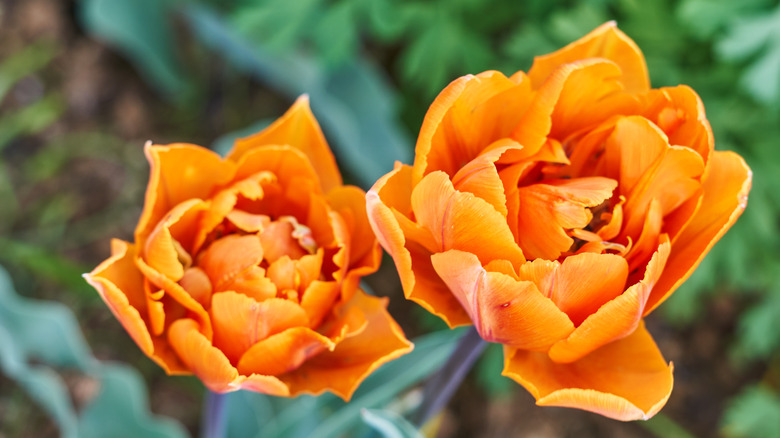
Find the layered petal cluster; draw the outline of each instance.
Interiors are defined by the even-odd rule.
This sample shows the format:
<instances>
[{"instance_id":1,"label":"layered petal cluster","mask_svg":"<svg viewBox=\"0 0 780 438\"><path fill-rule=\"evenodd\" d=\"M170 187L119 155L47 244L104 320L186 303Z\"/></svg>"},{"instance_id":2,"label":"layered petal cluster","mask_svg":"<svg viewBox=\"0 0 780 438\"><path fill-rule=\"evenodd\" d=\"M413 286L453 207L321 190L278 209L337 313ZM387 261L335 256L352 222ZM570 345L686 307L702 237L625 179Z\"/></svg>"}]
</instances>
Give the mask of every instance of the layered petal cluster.
<instances>
[{"instance_id":1,"label":"layered petal cluster","mask_svg":"<svg viewBox=\"0 0 780 438\"><path fill-rule=\"evenodd\" d=\"M495 70L459 78L442 91L427 111L419 137L413 166L397 164L394 170L380 179L368 193L369 220L383 247L393 256L406 295L453 326L473 324L485 340L504 344L505 374L526 387L541 405L576 407L621 420L648 419L664 405L673 387L672 368L663 357L641 321L684 281L745 208L752 172L735 153L714 151L712 132L699 97L687 86L651 89L644 59L636 44L609 22L561 50L536 59L528 74L520 71L508 78Z\"/></svg>"},{"instance_id":2,"label":"layered petal cluster","mask_svg":"<svg viewBox=\"0 0 780 438\"><path fill-rule=\"evenodd\" d=\"M134 243L113 240L111 257L85 276L144 353L171 374L196 374L212 391L223 392L245 389L281 396L330 391L348 400L359 383L378 366L412 350L401 329L386 311L387 300L371 296L359 289L360 277L377 270L382 254L367 220L364 191L343 184L336 163L304 96L281 118L259 134L238 140L226 159L202 147L186 144L145 147L151 170L144 209L136 230Z\"/></svg>"}]
</instances>

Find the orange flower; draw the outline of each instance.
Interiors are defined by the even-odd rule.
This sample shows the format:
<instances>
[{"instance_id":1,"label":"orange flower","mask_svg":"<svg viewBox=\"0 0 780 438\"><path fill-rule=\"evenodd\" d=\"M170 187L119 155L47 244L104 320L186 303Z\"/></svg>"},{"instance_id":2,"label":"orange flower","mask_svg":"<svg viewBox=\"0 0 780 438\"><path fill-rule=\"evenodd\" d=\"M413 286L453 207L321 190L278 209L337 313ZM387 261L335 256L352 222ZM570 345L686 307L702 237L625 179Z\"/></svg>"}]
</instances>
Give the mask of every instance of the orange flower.
<instances>
[{"instance_id":1,"label":"orange flower","mask_svg":"<svg viewBox=\"0 0 780 438\"><path fill-rule=\"evenodd\" d=\"M504 344L505 374L532 392L538 404L580 408L621 420L646 419L658 412L670 395L673 383L671 364L667 364L641 321L684 281L745 208L752 173L736 153L713 151L713 136L700 99L688 86L650 89L644 58L636 45L610 22L562 50L536 59L529 73L518 72L508 78L495 70L454 80L433 102L420 129L414 166L398 165L368 192L369 219L382 245L393 256L406 295L453 326L473 323L484 339Z\"/></svg>"},{"instance_id":2,"label":"orange flower","mask_svg":"<svg viewBox=\"0 0 780 438\"><path fill-rule=\"evenodd\" d=\"M225 160L207 149L192 145L146 146L151 172L144 210L135 233L135 244L114 239L111 256L86 277L145 354L171 374L196 374L212 391L223 392L245 389L282 396L331 391L348 400L361 381L380 365L413 349L386 310L387 300L368 295L358 288L360 277L376 271L382 254L366 218L364 191L352 186L343 186L338 168L304 96L280 119L260 133L238 141Z\"/></svg>"}]
</instances>

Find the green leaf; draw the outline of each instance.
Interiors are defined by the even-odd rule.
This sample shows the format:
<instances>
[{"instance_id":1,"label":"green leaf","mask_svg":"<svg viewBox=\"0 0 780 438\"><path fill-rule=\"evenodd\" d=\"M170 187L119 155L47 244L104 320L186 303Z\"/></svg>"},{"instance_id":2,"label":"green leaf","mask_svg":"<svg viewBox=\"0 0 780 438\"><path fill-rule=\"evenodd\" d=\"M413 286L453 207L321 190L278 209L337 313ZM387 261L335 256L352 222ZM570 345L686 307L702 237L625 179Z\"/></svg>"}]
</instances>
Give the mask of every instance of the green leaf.
<instances>
[{"instance_id":1,"label":"green leaf","mask_svg":"<svg viewBox=\"0 0 780 438\"><path fill-rule=\"evenodd\" d=\"M361 418L370 426L385 438L422 438L423 436L414 426L397 413L388 410L370 409L361 409Z\"/></svg>"},{"instance_id":2,"label":"green leaf","mask_svg":"<svg viewBox=\"0 0 780 438\"><path fill-rule=\"evenodd\" d=\"M178 97L188 89L188 78L178 61L176 48L170 20L171 7L180 0L83 0L80 4L80 17L83 24L91 33L111 43L128 56L154 86L169 96Z\"/></svg>"},{"instance_id":3,"label":"green leaf","mask_svg":"<svg viewBox=\"0 0 780 438\"><path fill-rule=\"evenodd\" d=\"M200 7L187 8L186 15L193 30L205 45L218 52L237 68L293 98L305 93L309 94L313 112L321 124L342 169L354 177L365 188L369 187L380 177L391 170L394 160L410 162L411 148L400 126L395 109L395 93L378 68L365 60L356 60L333 71L326 71L316 63L314 58L295 51L277 54L245 41L221 20L211 10Z\"/></svg>"},{"instance_id":4,"label":"green leaf","mask_svg":"<svg viewBox=\"0 0 780 438\"><path fill-rule=\"evenodd\" d=\"M360 409L365 408L380 408L409 387L416 384L429 376L443 365L449 357L458 340L463 334L463 329L456 329L430 334L418 339L414 340L415 348L412 352L382 366L364 381L360 388L356 391L350 403L344 405L326 417L310 435L314 437L337 437L354 427L360 420Z\"/></svg>"},{"instance_id":5,"label":"green leaf","mask_svg":"<svg viewBox=\"0 0 780 438\"><path fill-rule=\"evenodd\" d=\"M2 315L0 315L0 368L6 376L21 386L55 421L59 427L61 436L67 438L77 438L77 423L75 410L71 403L66 386L60 377L50 369L44 366L32 366L27 364L27 358L22 346L15 337L15 333L9 329ZM5 286L0 284L0 291Z\"/></svg>"},{"instance_id":6,"label":"green leaf","mask_svg":"<svg viewBox=\"0 0 780 438\"><path fill-rule=\"evenodd\" d=\"M732 399L723 416L722 432L728 437L740 438L757 437L780 437L780 395L767 388L759 385L749 387Z\"/></svg>"},{"instance_id":7,"label":"green leaf","mask_svg":"<svg viewBox=\"0 0 780 438\"><path fill-rule=\"evenodd\" d=\"M507 396L518 386L510 379L501 374L504 366L503 353L503 348L501 344L490 343L480 359L475 369L477 381L487 393L489 396L496 397Z\"/></svg>"},{"instance_id":8,"label":"green leaf","mask_svg":"<svg viewBox=\"0 0 780 438\"><path fill-rule=\"evenodd\" d=\"M8 114L0 119L0 151L17 137L38 133L49 126L61 116L64 111L64 104L61 97L57 95L49 95L15 112Z\"/></svg>"},{"instance_id":9,"label":"green leaf","mask_svg":"<svg viewBox=\"0 0 780 438\"><path fill-rule=\"evenodd\" d=\"M56 422L62 436L67 438L104 437L143 437L177 438L186 436L183 428L174 421L150 417L146 401L147 396L144 384L137 372L123 366L102 364L93 357L83 337L73 313L63 304L25 298L17 295L5 270L0 267L0 340L0 368L5 375L25 390ZM101 392L85 409L79 419L65 384L52 366L76 369L100 380Z\"/></svg>"},{"instance_id":10,"label":"green leaf","mask_svg":"<svg viewBox=\"0 0 780 438\"><path fill-rule=\"evenodd\" d=\"M294 49L296 45L319 20L324 12L322 0L300 0L293 2L285 0L271 0L262 2L250 2L241 7L235 8L229 14L230 27L248 41L253 44L275 52L282 52Z\"/></svg>"},{"instance_id":11,"label":"green leaf","mask_svg":"<svg viewBox=\"0 0 780 438\"><path fill-rule=\"evenodd\" d=\"M737 328L737 339L735 343L735 353L739 358L748 360L765 359L776 353L780 347L780 307L780 292L777 288L777 280L775 280L774 289L770 289L758 302L740 316Z\"/></svg>"},{"instance_id":12,"label":"green leaf","mask_svg":"<svg viewBox=\"0 0 780 438\"><path fill-rule=\"evenodd\" d=\"M245 128L221 135L211 144L211 149L223 156L226 156L232 148L237 139L250 136L261 131L270 125L274 121L271 119L264 119L266 120L261 120Z\"/></svg>"},{"instance_id":13,"label":"green leaf","mask_svg":"<svg viewBox=\"0 0 780 438\"><path fill-rule=\"evenodd\" d=\"M24 363L31 357L52 365L88 370L95 366L90 350L82 335L78 324L71 311L63 304L19 297L13 290L8 274L0 268L0 300L3 304L0 308L0 325L13 334L18 354L22 355L19 360Z\"/></svg>"},{"instance_id":14,"label":"green leaf","mask_svg":"<svg viewBox=\"0 0 780 438\"><path fill-rule=\"evenodd\" d=\"M685 429L678 423L662 413L661 414L657 414L649 420L642 422L638 422L641 426L649 431L659 438L694 438L694 436Z\"/></svg>"},{"instance_id":15,"label":"green leaf","mask_svg":"<svg viewBox=\"0 0 780 438\"><path fill-rule=\"evenodd\" d=\"M89 269L85 266L78 265L42 247L20 241L8 239L0 235L0 259L5 264L22 266L32 272L65 287L70 291L79 292L81 296L98 299L94 291L80 276Z\"/></svg>"},{"instance_id":16,"label":"green leaf","mask_svg":"<svg viewBox=\"0 0 780 438\"><path fill-rule=\"evenodd\" d=\"M138 372L129 367L118 365L108 365L101 368L98 374L101 382L101 389L96 398L85 408L81 415L79 434L80 438L100 438L104 437L125 438L145 437L154 438L185 438L187 434L180 424L171 420L153 416L149 412L144 382Z\"/></svg>"},{"instance_id":17,"label":"green leaf","mask_svg":"<svg viewBox=\"0 0 780 438\"><path fill-rule=\"evenodd\" d=\"M399 394L426 378L441 367L462 335L463 329L436 332L416 339L414 351L384 365L374 372L362 383L348 404L329 392L318 396L301 395L294 399L281 398L243 391L228 395L227 437L234 438L250 436L257 438L311 438L342 437L346 435L355 436L357 431L366 431L370 429L361 422L361 408L378 409L383 408Z\"/></svg>"},{"instance_id":18,"label":"green leaf","mask_svg":"<svg viewBox=\"0 0 780 438\"><path fill-rule=\"evenodd\" d=\"M7 93L16 82L25 77L39 70L45 66L53 59L56 54L56 46L50 42L44 41L38 41L25 47L7 57L0 65L0 101L2 101Z\"/></svg>"}]
</instances>

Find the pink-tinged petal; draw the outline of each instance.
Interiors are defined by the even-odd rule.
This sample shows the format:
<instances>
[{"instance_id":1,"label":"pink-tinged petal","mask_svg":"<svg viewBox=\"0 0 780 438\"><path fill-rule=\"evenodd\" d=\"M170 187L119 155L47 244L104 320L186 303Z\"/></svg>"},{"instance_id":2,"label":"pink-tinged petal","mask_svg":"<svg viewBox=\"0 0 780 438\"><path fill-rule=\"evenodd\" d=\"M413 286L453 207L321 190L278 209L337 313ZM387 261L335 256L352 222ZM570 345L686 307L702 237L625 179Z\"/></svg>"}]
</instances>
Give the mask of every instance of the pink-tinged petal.
<instances>
[{"instance_id":1,"label":"pink-tinged petal","mask_svg":"<svg viewBox=\"0 0 780 438\"><path fill-rule=\"evenodd\" d=\"M545 351L557 341L564 338L574 330L574 326L567 316L561 311L546 297L540 293L535 284L529 281L520 281L498 272L489 272L484 269L475 255L457 250L450 250L443 253L434 254L431 258L436 272L444 281L466 310L480 334L486 340L529 350Z\"/></svg>"},{"instance_id":2,"label":"pink-tinged petal","mask_svg":"<svg viewBox=\"0 0 780 438\"><path fill-rule=\"evenodd\" d=\"M641 51L632 40L616 27L615 22L608 22L597 28L578 40L557 51L547 55L536 57L528 75L535 87L539 87L553 72L560 65L588 58L604 58L616 63L622 72L621 81L629 92L641 92L649 89L650 83L645 61Z\"/></svg>"},{"instance_id":3,"label":"pink-tinged petal","mask_svg":"<svg viewBox=\"0 0 780 438\"><path fill-rule=\"evenodd\" d=\"M504 217L484 200L469 193L463 193L455 190L448 176L442 172L434 172L425 176L412 192L412 208L418 223L430 231L440 251L455 249L475 254L483 264L495 259L509 260L517 267L525 261L523 253L515 241Z\"/></svg>"},{"instance_id":4,"label":"pink-tinged petal","mask_svg":"<svg viewBox=\"0 0 780 438\"><path fill-rule=\"evenodd\" d=\"M235 171L234 163L223 161L219 155L207 149L198 146L185 144L175 144L167 146L152 146L147 144L145 152L151 167L144 208L135 232L136 244L143 245L147 237L164 215L181 202L191 199L207 199L215 188L227 183L233 178Z\"/></svg>"},{"instance_id":5,"label":"pink-tinged petal","mask_svg":"<svg viewBox=\"0 0 780 438\"><path fill-rule=\"evenodd\" d=\"M607 345L573 363L561 364L551 361L544 353L532 352L505 347L505 365L503 374L515 380L526 388L535 397L539 406L559 406L587 410L616 420L627 421L651 418L664 406L671 393L673 385L673 365L667 364L647 330L641 323L631 335Z\"/></svg>"},{"instance_id":6,"label":"pink-tinged petal","mask_svg":"<svg viewBox=\"0 0 780 438\"><path fill-rule=\"evenodd\" d=\"M308 326L309 322L306 314L300 306L289 301L277 298L272 298L259 302L242 294L229 291L218 293L213 296L210 314L214 328L214 334L213 345L221 350L234 365L247 350L258 342L268 337L293 327Z\"/></svg>"},{"instance_id":7,"label":"pink-tinged petal","mask_svg":"<svg viewBox=\"0 0 780 438\"><path fill-rule=\"evenodd\" d=\"M258 265L263 259L263 248L259 237L255 235L229 235L214 241L199 258L198 264L208 275L215 291L221 291L238 276L253 267Z\"/></svg>"},{"instance_id":8,"label":"pink-tinged petal","mask_svg":"<svg viewBox=\"0 0 780 438\"><path fill-rule=\"evenodd\" d=\"M405 337L401 329L386 310L388 300L367 295L362 291L358 291L344 309L340 311L342 317L346 317L352 309L359 309L365 318L365 327L361 330L352 332L339 342L332 351L325 351L307 361L295 371L282 376L282 380L289 385L293 394L305 393L320 394L327 389L348 401L359 384L369 375L382 365L411 351L414 347Z\"/></svg>"},{"instance_id":9,"label":"pink-tinged petal","mask_svg":"<svg viewBox=\"0 0 780 438\"><path fill-rule=\"evenodd\" d=\"M455 81L440 94L434 102L426 115L417 144L414 168L414 181L419 182L424 175L436 171L443 171L452 177L464 165L475 158L493 143L508 136L514 129L530 103L532 95L529 82L520 76L510 79L495 71L487 71L474 76L467 76ZM445 104L444 114L440 111Z\"/></svg>"},{"instance_id":10,"label":"pink-tinged petal","mask_svg":"<svg viewBox=\"0 0 780 438\"><path fill-rule=\"evenodd\" d=\"M238 363L238 371L245 375L256 374L278 376L296 369L308 359L326 350L333 350L335 344L328 338L306 327L293 327L266 338L254 344L241 358Z\"/></svg>"},{"instance_id":11,"label":"pink-tinged petal","mask_svg":"<svg viewBox=\"0 0 780 438\"><path fill-rule=\"evenodd\" d=\"M587 317L595 312L604 304L623 293L628 275L628 265L623 257L610 254L602 254L584 253L566 257L557 270L552 291L551 298L560 310L567 314L576 327L580 325Z\"/></svg>"},{"instance_id":12,"label":"pink-tinged petal","mask_svg":"<svg viewBox=\"0 0 780 438\"><path fill-rule=\"evenodd\" d=\"M334 157L326 141L319 125L310 108L308 95L301 95L285 114L261 132L248 137L237 140L232 151L227 158L237 162L242 160L245 156L268 145L289 145L301 151L313 165L325 192L342 185L342 180Z\"/></svg>"},{"instance_id":13,"label":"pink-tinged petal","mask_svg":"<svg viewBox=\"0 0 780 438\"><path fill-rule=\"evenodd\" d=\"M90 273L84 275L85 280L97 290L103 300L131 337L146 355L151 356L154 350L152 339L149 329L142 315L147 315L146 299L143 276L135 266L136 249L134 245L114 238L112 242L112 256L99 265Z\"/></svg>"},{"instance_id":14,"label":"pink-tinged petal","mask_svg":"<svg viewBox=\"0 0 780 438\"><path fill-rule=\"evenodd\" d=\"M700 207L691 221L680 233L673 243L668 265L660 278L649 299L646 313L650 312L662 302L681 284L687 279L711 248L739 217L746 206L748 193L751 186L752 172L740 156L732 152L714 151L710 159L707 171L702 182L704 193Z\"/></svg>"},{"instance_id":15,"label":"pink-tinged petal","mask_svg":"<svg viewBox=\"0 0 780 438\"><path fill-rule=\"evenodd\" d=\"M443 319L451 327L469 324L470 318L435 272L430 261L431 251L405 236L396 215L411 214L411 167L398 164L394 170L378 180L367 195L367 210L370 223L380 243L393 258L401 281L406 298L415 301L427 310Z\"/></svg>"},{"instance_id":16,"label":"pink-tinged petal","mask_svg":"<svg viewBox=\"0 0 780 438\"><path fill-rule=\"evenodd\" d=\"M589 316L566 338L553 345L549 352L549 358L553 361L559 363L572 363L601 347L631 334L640 323L648 297L659 279L667 264L670 248L670 244L663 234L661 243L648 264L642 280L628 288L623 294L601 306L597 311Z\"/></svg>"},{"instance_id":17,"label":"pink-tinged petal","mask_svg":"<svg viewBox=\"0 0 780 438\"><path fill-rule=\"evenodd\" d=\"M198 323L191 319L180 319L171 324L168 333L169 342L180 358L195 375L211 390L217 392L229 392L241 389L233 384L239 377L238 372L230 363L226 356L207 339L199 330Z\"/></svg>"}]
</instances>

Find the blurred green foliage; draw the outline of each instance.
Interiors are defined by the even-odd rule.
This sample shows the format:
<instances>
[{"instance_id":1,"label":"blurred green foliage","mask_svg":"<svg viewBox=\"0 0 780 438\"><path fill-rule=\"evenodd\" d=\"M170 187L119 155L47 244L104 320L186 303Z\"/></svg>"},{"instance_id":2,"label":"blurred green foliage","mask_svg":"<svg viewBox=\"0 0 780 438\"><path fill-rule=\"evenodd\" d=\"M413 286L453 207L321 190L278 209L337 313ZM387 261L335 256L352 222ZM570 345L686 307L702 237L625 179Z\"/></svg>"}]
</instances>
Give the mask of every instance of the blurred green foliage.
<instances>
[{"instance_id":1,"label":"blurred green foliage","mask_svg":"<svg viewBox=\"0 0 780 438\"><path fill-rule=\"evenodd\" d=\"M59 303L24 298L17 295L5 270L0 268L0 337L0 370L33 398L55 421L63 438L107 437L146 437L177 438L186 436L182 427L172 420L152 417L148 410L146 389L138 372L124 365L101 363L94 358L82 335L75 317L67 307ZM79 413L71 400L64 380L60 375L61 370L73 370L83 373L82 381L96 380L100 390Z\"/></svg>"},{"instance_id":2,"label":"blurred green foliage","mask_svg":"<svg viewBox=\"0 0 780 438\"><path fill-rule=\"evenodd\" d=\"M505 0L263 0L80 0L76 9L86 31L121 51L151 85L181 110L172 117L192 118L193 108L206 108L212 63L261 83L290 99L307 92L341 165L352 180L367 188L397 160L411 162L414 138L430 101L448 82L462 75L495 68L507 74L529 68L535 55L547 53L573 41L607 20L614 20L644 50L654 87L689 84L701 95L715 134L717 148L735 150L745 157L755 173L747 211L682 288L661 309L671 323L687 327L705 317L708 300L724 296L741 309L729 355L736 366L767 369L762 382L746 387L730 401L722 420L722 433L732 437L778 436L779 396L776 378L780 346L780 234L778 230L780 210L780 152L780 6L776 0L658 0L515 1ZM138 188L119 191L106 209L83 214L78 200L58 193L31 195L37 186L66 172L75 159L96 159L139 174L146 171L138 151L114 135L88 131L55 136L12 168L0 160L0 263L53 284L85 301L96 297L76 275L89 269L63 255L66 251L104 238L113 225L140 212ZM146 418L145 394L131 391L143 387L131 371L77 362L92 359L68 311L17 297L6 282L0 291L11 305L0 308L0 360L4 372L48 411L65 436L77 429L87 436L99 436L107 430L93 422L110 417L110 411L130 413L126 418ZM354 404L346 405L331 396L274 401L244 393L231 395L230 436L259 432L261 417L268 433L283 432L338 434L361 420L360 405L382 410L402 389L381 386L379 378L394 380L409 366L405 386L419 381L443 359L451 344L439 338L440 346L414 352L409 360L430 360L427 368L416 369L405 362L391 363L362 387ZM0 152L7 151L14 143L47 130L64 116L65 105L59 91L49 91L16 111L0 114ZM57 54L56 44L40 41L0 61L0 104L15 84L47 67ZM57 370L68 365L103 382L104 391L88 409L76 414ZM494 396L515 384L500 376L501 348L489 348L477 370L478 381ZM10 336L43 316L52 320L35 329L59 332L58 344L50 349ZM367 410L362 419L386 435L408 433L397 411ZM646 425L657 436L685 436L687 432L662 415ZM240 130L213 143L223 153L231 139L248 131ZM175 437L182 431L169 423L150 420L149 425L158 425ZM252 130L267 122L244 115L241 120ZM299 422L300 411L312 413L308 422ZM138 436L155 432L136 429L125 429Z\"/></svg>"}]
</instances>

